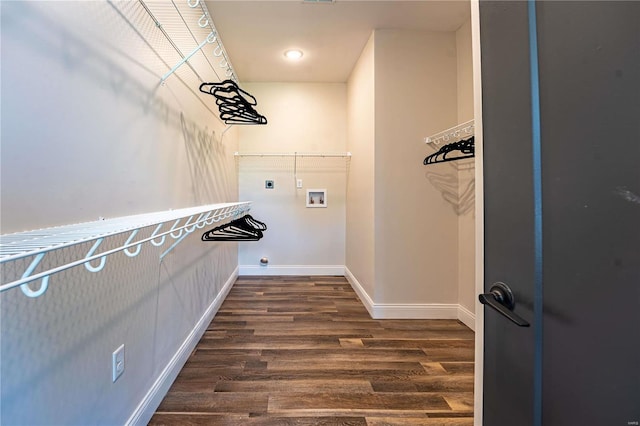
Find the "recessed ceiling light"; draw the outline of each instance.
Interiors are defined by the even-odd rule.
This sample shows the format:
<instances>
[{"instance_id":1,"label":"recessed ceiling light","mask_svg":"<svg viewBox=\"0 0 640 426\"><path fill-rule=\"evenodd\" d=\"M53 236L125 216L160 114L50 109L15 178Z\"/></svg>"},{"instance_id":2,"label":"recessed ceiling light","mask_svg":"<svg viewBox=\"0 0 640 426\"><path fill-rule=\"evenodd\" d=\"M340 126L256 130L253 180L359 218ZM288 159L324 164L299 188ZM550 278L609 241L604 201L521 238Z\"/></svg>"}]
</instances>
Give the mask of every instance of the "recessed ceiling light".
<instances>
[{"instance_id":1,"label":"recessed ceiling light","mask_svg":"<svg viewBox=\"0 0 640 426\"><path fill-rule=\"evenodd\" d=\"M303 54L304 53L300 50L296 49L292 49L285 51L284 54L287 59L294 60L298 60L302 58Z\"/></svg>"}]
</instances>

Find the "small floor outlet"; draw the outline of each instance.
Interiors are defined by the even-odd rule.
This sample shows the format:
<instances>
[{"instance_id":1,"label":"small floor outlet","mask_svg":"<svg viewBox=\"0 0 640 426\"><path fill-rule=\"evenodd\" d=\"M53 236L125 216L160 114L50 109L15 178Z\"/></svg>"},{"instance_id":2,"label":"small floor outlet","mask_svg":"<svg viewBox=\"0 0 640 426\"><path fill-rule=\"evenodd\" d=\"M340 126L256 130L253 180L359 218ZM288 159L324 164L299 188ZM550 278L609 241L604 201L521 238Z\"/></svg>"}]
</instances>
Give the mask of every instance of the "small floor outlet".
<instances>
[{"instance_id":1,"label":"small floor outlet","mask_svg":"<svg viewBox=\"0 0 640 426\"><path fill-rule=\"evenodd\" d=\"M113 352L112 357L112 379L114 383L123 373L125 369L125 347L123 343L122 345Z\"/></svg>"}]
</instances>

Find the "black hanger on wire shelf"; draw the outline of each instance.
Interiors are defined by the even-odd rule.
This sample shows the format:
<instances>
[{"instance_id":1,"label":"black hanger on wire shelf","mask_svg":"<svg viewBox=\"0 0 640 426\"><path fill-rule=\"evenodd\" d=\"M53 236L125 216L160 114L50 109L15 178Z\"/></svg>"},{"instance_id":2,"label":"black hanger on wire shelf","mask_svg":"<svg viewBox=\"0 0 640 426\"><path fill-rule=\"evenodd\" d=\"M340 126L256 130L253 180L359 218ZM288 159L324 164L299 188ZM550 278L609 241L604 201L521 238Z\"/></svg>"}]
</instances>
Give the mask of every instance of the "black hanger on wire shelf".
<instances>
[{"instance_id":1,"label":"black hanger on wire shelf","mask_svg":"<svg viewBox=\"0 0 640 426\"><path fill-rule=\"evenodd\" d=\"M474 137L472 136L468 139L450 143L441 147L439 151L426 157L423 162L424 165L433 164L469 158L473 158L475 154Z\"/></svg>"},{"instance_id":2,"label":"black hanger on wire shelf","mask_svg":"<svg viewBox=\"0 0 640 426\"><path fill-rule=\"evenodd\" d=\"M202 83L199 88L202 93L209 94L215 97L220 112L219 117L227 124L256 124L260 125L267 124L267 119L256 111L254 107L257 103L256 99L249 93L239 88L235 82L231 80L226 80L220 83Z\"/></svg>"},{"instance_id":3,"label":"black hanger on wire shelf","mask_svg":"<svg viewBox=\"0 0 640 426\"><path fill-rule=\"evenodd\" d=\"M255 219L250 215L246 215L242 217L214 228L202 234L202 241L259 241L263 236L263 231L267 229L266 224Z\"/></svg>"}]
</instances>

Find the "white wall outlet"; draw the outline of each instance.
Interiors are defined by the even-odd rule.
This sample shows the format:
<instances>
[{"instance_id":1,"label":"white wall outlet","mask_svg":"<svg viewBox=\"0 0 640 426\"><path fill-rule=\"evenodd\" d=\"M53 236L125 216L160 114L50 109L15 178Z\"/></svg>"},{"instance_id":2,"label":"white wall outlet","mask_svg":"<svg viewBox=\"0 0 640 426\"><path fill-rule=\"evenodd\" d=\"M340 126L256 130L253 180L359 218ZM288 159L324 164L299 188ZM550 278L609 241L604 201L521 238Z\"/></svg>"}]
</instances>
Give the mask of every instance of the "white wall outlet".
<instances>
[{"instance_id":1,"label":"white wall outlet","mask_svg":"<svg viewBox=\"0 0 640 426\"><path fill-rule=\"evenodd\" d=\"M297 179L296 183L296 187L298 188L302 188L303 187L303 183L302 179Z\"/></svg>"},{"instance_id":2,"label":"white wall outlet","mask_svg":"<svg viewBox=\"0 0 640 426\"><path fill-rule=\"evenodd\" d=\"M113 352L112 357L112 379L114 383L123 373L125 368L125 347L123 343L122 345Z\"/></svg>"}]
</instances>

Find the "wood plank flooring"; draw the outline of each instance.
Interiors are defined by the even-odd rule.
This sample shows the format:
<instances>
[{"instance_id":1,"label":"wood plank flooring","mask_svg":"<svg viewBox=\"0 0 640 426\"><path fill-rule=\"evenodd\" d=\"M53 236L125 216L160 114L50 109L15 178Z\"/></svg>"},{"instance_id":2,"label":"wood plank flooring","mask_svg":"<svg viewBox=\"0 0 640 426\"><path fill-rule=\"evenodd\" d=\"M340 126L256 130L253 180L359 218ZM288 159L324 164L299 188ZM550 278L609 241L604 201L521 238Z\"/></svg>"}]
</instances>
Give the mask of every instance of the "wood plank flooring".
<instances>
[{"instance_id":1,"label":"wood plank flooring","mask_svg":"<svg viewBox=\"0 0 640 426\"><path fill-rule=\"evenodd\" d=\"M150 425L431 425L466 426L473 424L473 379L474 333L457 320L372 320L344 277L240 277L151 420Z\"/></svg>"}]
</instances>

